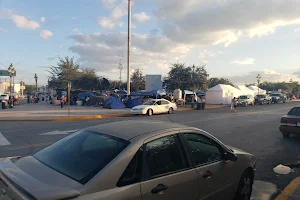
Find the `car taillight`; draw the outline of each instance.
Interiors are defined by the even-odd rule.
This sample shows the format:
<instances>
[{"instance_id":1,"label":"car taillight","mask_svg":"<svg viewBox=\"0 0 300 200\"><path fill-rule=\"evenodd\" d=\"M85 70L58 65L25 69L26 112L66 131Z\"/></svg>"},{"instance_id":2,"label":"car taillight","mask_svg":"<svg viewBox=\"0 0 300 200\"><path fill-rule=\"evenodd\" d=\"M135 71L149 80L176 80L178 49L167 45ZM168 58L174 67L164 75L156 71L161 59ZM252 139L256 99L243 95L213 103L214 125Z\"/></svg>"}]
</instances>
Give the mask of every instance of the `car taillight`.
<instances>
[{"instance_id":1,"label":"car taillight","mask_svg":"<svg viewBox=\"0 0 300 200\"><path fill-rule=\"evenodd\" d=\"M287 120L285 118L281 118L281 123L287 123Z\"/></svg>"}]
</instances>

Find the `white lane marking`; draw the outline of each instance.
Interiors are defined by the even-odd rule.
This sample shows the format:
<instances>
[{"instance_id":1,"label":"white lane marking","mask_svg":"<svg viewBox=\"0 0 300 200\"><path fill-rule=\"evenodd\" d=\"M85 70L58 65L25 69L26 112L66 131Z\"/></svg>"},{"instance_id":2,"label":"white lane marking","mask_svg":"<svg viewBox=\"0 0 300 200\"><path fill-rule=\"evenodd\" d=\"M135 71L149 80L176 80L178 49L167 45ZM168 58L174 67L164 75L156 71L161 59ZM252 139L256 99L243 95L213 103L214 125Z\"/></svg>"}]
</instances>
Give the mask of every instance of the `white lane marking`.
<instances>
[{"instance_id":1,"label":"white lane marking","mask_svg":"<svg viewBox=\"0 0 300 200\"><path fill-rule=\"evenodd\" d=\"M78 131L78 129L74 130L63 131L69 133L73 133Z\"/></svg>"},{"instance_id":2,"label":"white lane marking","mask_svg":"<svg viewBox=\"0 0 300 200\"><path fill-rule=\"evenodd\" d=\"M53 131L40 134L41 135L65 135L70 133L64 131L60 131L56 130L57 131Z\"/></svg>"},{"instance_id":3,"label":"white lane marking","mask_svg":"<svg viewBox=\"0 0 300 200\"><path fill-rule=\"evenodd\" d=\"M0 131L0 146L2 146L11 145L11 144L1 133Z\"/></svg>"}]
</instances>

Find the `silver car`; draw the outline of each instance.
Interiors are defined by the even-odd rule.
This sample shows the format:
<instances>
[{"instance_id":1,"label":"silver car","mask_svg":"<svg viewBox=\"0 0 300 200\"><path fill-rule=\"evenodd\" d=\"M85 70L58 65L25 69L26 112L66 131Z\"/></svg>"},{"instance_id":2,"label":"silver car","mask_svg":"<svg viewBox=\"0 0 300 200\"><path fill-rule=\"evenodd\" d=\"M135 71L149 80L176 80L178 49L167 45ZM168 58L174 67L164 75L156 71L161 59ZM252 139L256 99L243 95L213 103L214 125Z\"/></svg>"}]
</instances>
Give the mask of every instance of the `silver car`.
<instances>
[{"instance_id":1,"label":"silver car","mask_svg":"<svg viewBox=\"0 0 300 200\"><path fill-rule=\"evenodd\" d=\"M211 135L199 129L173 123L146 121L123 121L100 125L79 131L47 147L31 156L5 158L0 160L0 199L33 200L144 200L232 200L249 200L251 195L255 169L255 160L253 156L243 151L225 145Z\"/></svg>"}]
</instances>

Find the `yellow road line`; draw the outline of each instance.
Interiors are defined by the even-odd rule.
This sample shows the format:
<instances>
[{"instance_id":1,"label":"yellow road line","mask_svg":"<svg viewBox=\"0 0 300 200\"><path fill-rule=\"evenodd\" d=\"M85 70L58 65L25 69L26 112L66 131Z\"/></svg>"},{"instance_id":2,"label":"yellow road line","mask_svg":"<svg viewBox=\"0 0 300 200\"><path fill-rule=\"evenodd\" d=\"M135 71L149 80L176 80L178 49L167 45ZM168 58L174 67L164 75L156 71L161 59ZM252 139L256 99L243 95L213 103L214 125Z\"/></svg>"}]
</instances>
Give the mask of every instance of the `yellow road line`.
<instances>
[{"instance_id":1,"label":"yellow road line","mask_svg":"<svg viewBox=\"0 0 300 200\"><path fill-rule=\"evenodd\" d=\"M6 149L11 151L25 149L30 148L43 146L47 146L53 143L54 142L48 142L46 143L34 144L22 146L14 147L10 147L6 148Z\"/></svg>"},{"instance_id":2,"label":"yellow road line","mask_svg":"<svg viewBox=\"0 0 300 200\"><path fill-rule=\"evenodd\" d=\"M285 188L281 193L279 196L277 196L275 200L288 200L288 198L292 196L292 195L295 191L300 185L300 177L295 178L286 188L285 186Z\"/></svg>"}]
</instances>

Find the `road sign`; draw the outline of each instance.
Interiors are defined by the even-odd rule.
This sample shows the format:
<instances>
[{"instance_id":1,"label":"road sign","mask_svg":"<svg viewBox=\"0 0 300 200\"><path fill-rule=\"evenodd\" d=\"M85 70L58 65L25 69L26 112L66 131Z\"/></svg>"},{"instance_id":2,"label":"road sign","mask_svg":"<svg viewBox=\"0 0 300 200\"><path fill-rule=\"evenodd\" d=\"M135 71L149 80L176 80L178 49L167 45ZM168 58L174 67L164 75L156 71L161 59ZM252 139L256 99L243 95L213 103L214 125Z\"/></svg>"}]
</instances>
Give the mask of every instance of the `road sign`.
<instances>
[{"instance_id":1,"label":"road sign","mask_svg":"<svg viewBox=\"0 0 300 200\"><path fill-rule=\"evenodd\" d=\"M9 76L9 72L6 70L0 70L0 76ZM16 70L14 73L14 76L16 76Z\"/></svg>"}]
</instances>

